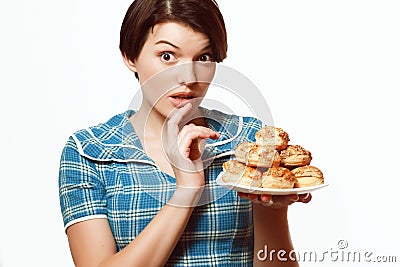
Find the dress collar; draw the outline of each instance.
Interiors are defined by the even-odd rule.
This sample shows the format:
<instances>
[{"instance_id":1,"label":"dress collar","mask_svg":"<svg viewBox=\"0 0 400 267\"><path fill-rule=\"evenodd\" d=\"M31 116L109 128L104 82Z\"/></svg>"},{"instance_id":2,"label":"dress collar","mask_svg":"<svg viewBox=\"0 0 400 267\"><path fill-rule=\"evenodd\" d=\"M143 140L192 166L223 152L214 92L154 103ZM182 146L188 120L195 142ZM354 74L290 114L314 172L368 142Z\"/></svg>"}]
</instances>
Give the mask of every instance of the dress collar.
<instances>
[{"instance_id":1,"label":"dress collar","mask_svg":"<svg viewBox=\"0 0 400 267\"><path fill-rule=\"evenodd\" d=\"M155 165L154 161L146 154L137 135L129 119L136 112L131 109L121 114L115 116L105 123L76 132L72 137L77 145L80 154L90 159L98 161L133 162L140 162ZM241 140L240 135L243 125L243 118L235 115L226 114L219 111L200 108L206 120L208 127L220 134L220 138L216 140L207 139L203 159L208 160L228 155L232 155L235 147Z\"/></svg>"}]
</instances>

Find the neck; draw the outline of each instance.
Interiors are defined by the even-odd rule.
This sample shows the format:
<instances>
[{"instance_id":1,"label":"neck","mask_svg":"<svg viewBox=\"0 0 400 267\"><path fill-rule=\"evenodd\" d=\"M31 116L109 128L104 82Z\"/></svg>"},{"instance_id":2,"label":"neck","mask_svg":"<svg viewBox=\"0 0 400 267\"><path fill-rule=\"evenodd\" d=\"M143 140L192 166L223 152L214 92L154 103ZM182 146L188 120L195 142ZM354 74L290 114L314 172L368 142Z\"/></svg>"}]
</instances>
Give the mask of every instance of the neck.
<instances>
[{"instance_id":1,"label":"neck","mask_svg":"<svg viewBox=\"0 0 400 267\"><path fill-rule=\"evenodd\" d=\"M165 116L153 109L146 107L146 105L142 105L139 109L130 119L131 122L134 128L136 133L141 140L148 139L162 139L162 134L163 128L165 125L167 119ZM189 122L196 125L201 126L207 127L205 119L201 117L197 117Z\"/></svg>"},{"instance_id":2,"label":"neck","mask_svg":"<svg viewBox=\"0 0 400 267\"><path fill-rule=\"evenodd\" d=\"M142 140L146 137L147 138L156 138L161 139L162 128L166 120L166 118L158 112L153 110L150 112L145 108L141 106L139 110L130 118L132 124L138 137Z\"/></svg>"}]
</instances>

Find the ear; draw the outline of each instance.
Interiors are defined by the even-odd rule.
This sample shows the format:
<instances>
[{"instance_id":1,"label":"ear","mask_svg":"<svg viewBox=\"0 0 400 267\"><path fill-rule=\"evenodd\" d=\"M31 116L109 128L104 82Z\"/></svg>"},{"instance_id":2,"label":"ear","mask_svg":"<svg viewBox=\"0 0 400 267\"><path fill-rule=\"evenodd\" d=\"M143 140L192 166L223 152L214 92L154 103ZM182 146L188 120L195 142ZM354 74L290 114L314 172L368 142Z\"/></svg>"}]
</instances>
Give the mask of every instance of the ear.
<instances>
[{"instance_id":1,"label":"ear","mask_svg":"<svg viewBox=\"0 0 400 267\"><path fill-rule=\"evenodd\" d=\"M130 71L131 69L131 71L136 73L137 72L136 68L135 63L131 61L131 60L127 58L125 54L122 54L122 57L125 64L128 68Z\"/></svg>"}]
</instances>

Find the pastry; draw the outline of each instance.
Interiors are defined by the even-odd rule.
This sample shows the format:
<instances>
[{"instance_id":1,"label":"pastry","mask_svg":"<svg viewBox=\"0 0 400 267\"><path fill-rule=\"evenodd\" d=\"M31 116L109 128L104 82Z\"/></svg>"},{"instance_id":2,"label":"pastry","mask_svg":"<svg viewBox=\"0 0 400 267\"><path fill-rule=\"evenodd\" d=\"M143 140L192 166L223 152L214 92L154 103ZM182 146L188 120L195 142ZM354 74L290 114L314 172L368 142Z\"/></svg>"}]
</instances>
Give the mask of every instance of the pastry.
<instances>
[{"instance_id":1,"label":"pastry","mask_svg":"<svg viewBox=\"0 0 400 267\"><path fill-rule=\"evenodd\" d=\"M288 145L286 149L281 151L280 153L281 161L281 166L288 167L288 168L297 167L308 165L309 165L312 159L311 153L299 145Z\"/></svg>"},{"instance_id":2,"label":"pastry","mask_svg":"<svg viewBox=\"0 0 400 267\"><path fill-rule=\"evenodd\" d=\"M279 150L283 150L284 149L288 146L288 142L290 141L288 133L283 130L283 129L271 126L265 126L259 130L255 135L257 145L258 144L264 146L275 146L275 149Z\"/></svg>"},{"instance_id":3,"label":"pastry","mask_svg":"<svg viewBox=\"0 0 400 267\"><path fill-rule=\"evenodd\" d=\"M254 168L245 165L237 161L233 160L228 161L223 163L223 168L224 172L222 178L223 181L227 183L231 183L243 185L245 186L260 187L262 180L262 173L258 170Z\"/></svg>"},{"instance_id":4,"label":"pastry","mask_svg":"<svg viewBox=\"0 0 400 267\"><path fill-rule=\"evenodd\" d=\"M271 167L279 167L280 165L281 159L280 154L279 152L275 150L274 157Z\"/></svg>"},{"instance_id":5,"label":"pastry","mask_svg":"<svg viewBox=\"0 0 400 267\"><path fill-rule=\"evenodd\" d=\"M245 165L253 167L268 168L275 164L276 166L278 159L280 163L280 156L275 153L276 151L270 147L266 146L261 146L255 143L249 142L243 142L239 143L235 149L235 156L238 161L245 164Z\"/></svg>"},{"instance_id":6,"label":"pastry","mask_svg":"<svg viewBox=\"0 0 400 267\"><path fill-rule=\"evenodd\" d=\"M262 178L262 187L265 188L275 188L284 189L293 188L294 186L295 181L295 177L293 173L288 169L283 167L272 167L268 169L268 171L263 173Z\"/></svg>"},{"instance_id":7,"label":"pastry","mask_svg":"<svg viewBox=\"0 0 400 267\"><path fill-rule=\"evenodd\" d=\"M306 187L319 185L324 183L324 179L323 174L319 169L313 166L302 166L304 167L299 167L292 170L293 175L294 173L295 179L295 186L293 186L299 188L302 187Z\"/></svg>"},{"instance_id":8,"label":"pastry","mask_svg":"<svg viewBox=\"0 0 400 267\"><path fill-rule=\"evenodd\" d=\"M265 126L258 131L255 135L256 142L242 142L237 145L235 149L235 154L236 160L229 160L223 164L223 170L222 179L225 183L236 184L246 186L267 188L286 189L319 185L324 183L324 178L322 172L317 168L310 165L312 158L311 152L298 145L288 145L290 140L287 132L280 128L269 126Z\"/></svg>"}]
</instances>

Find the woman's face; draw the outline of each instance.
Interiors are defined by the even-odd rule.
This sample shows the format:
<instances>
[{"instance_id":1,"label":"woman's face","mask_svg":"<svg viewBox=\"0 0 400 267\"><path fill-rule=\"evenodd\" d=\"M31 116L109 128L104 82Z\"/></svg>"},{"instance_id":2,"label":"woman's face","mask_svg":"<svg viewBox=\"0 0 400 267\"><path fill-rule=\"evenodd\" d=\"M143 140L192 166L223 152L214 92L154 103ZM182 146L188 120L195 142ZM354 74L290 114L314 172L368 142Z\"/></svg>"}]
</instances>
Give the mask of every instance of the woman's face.
<instances>
[{"instance_id":1,"label":"woman's face","mask_svg":"<svg viewBox=\"0 0 400 267\"><path fill-rule=\"evenodd\" d=\"M149 32L143 47L137 59L132 62L124 58L126 64L132 71L137 72L142 89L143 97L142 105L159 113L166 118L172 110L185 104L190 102L196 107L200 104L201 100L205 95L215 72L215 65L208 37L202 33L194 31L189 27L175 22L168 22L155 25L152 31Z\"/></svg>"}]
</instances>

